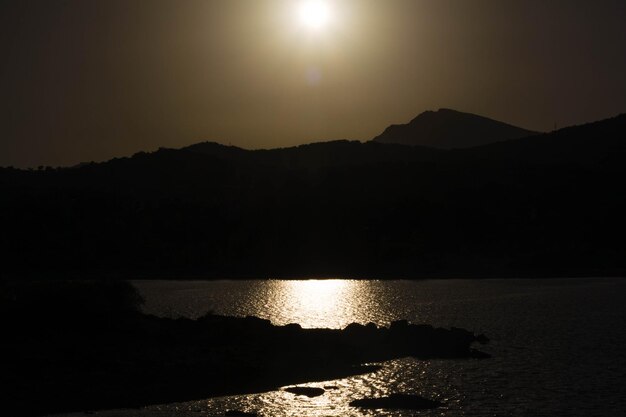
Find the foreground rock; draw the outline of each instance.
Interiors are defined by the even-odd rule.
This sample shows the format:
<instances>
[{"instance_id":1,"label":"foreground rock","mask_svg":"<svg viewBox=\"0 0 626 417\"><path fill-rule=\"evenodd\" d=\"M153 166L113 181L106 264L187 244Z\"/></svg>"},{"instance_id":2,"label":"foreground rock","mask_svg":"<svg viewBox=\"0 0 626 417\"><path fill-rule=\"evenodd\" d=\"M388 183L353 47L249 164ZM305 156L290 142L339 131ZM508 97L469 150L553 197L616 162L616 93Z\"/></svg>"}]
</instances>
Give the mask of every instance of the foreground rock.
<instances>
[{"instance_id":1,"label":"foreground rock","mask_svg":"<svg viewBox=\"0 0 626 417\"><path fill-rule=\"evenodd\" d=\"M229 410L225 412L224 416L227 417L258 417L258 414L254 412L246 412L238 410Z\"/></svg>"},{"instance_id":2,"label":"foreground rock","mask_svg":"<svg viewBox=\"0 0 626 417\"><path fill-rule=\"evenodd\" d=\"M396 410L400 409L409 410L419 410L432 409L440 407L443 404L438 401L426 399L415 395L397 394L393 394L387 397L361 399L350 402L349 406L368 409L383 409Z\"/></svg>"},{"instance_id":3,"label":"foreground rock","mask_svg":"<svg viewBox=\"0 0 626 417\"><path fill-rule=\"evenodd\" d=\"M309 387L290 387L285 389L285 391L298 395L306 396L310 398L320 396L324 394L325 390L321 388Z\"/></svg>"},{"instance_id":4,"label":"foreground rock","mask_svg":"<svg viewBox=\"0 0 626 417\"><path fill-rule=\"evenodd\" d=\"M203 399L208 397L270 391L283 386L342 378L379 369L365 364L409 356L420 358L468 358L484 356L471 348L473 343L487 340L461 329L441 329L399 321L386 328L369 325L352 324L343 330L321 329L303 329L298 325L277 326L256 317L241 318L207 315L197 320L160 318L144 315L130 308L110 308L103 313L102 307L94 307L96 299L109 306L122 289L112 289L100 300L101 288L94 288L87 297L83 288L70 298L88 301L80 311L70 305L71 299L59 304L59 295L44 290L42 300L51 299L54 304L29 303L27 309L15 304L21 295L6 297L0 317L5 342L0 357L0 384L5 387L3 409L9 416L36 415L76 411L121 408Z\"/></svg>"}]
</instances>

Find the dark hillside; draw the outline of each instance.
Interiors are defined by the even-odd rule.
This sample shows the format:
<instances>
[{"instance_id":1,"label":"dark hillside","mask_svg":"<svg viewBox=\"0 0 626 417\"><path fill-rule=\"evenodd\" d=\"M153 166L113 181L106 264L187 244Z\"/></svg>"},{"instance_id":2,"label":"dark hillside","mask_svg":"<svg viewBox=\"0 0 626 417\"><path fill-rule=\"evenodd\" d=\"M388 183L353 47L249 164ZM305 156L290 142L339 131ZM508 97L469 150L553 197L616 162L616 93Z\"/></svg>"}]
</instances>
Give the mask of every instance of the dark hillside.
<instances>
[{"instance_id":1,"label":"dark hillside","mask_svg":"<svg viewBox=\"0 0 626 417\"><path fill-rule=\"evenodd\" d=\"M168 149L76 168L35 171L0 169L0 249L3 275L108 275L164 277L240 277L351 276L364 277L613 275L626 273L626 219L626 160L624 150L626 115L613 119L533 137L464 150L444 151L420 147L339 141L276 150L250 151L206 143L178 150Z\"/></svg>"}]
</instances>

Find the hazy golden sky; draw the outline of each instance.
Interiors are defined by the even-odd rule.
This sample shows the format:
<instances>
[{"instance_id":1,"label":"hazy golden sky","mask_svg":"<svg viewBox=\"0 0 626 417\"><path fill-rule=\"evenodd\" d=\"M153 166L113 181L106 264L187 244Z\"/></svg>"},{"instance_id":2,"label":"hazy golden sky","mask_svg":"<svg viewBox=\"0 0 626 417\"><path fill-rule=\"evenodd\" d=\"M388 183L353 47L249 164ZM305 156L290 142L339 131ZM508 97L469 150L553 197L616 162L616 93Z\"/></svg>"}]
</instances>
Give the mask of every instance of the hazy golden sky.
<instances>
[{"instance_id":1,"label":"hazy golden sky","mask_svg":"<svg viewBox=\"0 0 626 417\"><path fill-rule=\"evenodd\" d=\"M100 160L163 147L179 147L206 140L252 148L285 146L332 139L371 139L393 123L405 123L424 110L446 107L479 114L536 130L551 130L555 122L562 126L610 117L626 110L626 0L327 0L330 17L325 27L310 28L299 19L298 0L0 0L1 49L0 90L2 133L0 140L0 166L70 165L83 161Z\"/></svg>"}]
</instances>

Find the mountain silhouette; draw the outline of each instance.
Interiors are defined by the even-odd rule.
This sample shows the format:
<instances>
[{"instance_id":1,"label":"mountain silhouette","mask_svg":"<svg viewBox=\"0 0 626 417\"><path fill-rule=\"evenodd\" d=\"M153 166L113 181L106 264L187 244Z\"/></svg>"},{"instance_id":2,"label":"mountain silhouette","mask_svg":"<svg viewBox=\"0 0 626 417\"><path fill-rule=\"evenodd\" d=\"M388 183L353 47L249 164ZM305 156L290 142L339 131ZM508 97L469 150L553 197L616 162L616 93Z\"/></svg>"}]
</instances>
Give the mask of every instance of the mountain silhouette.
<instances>
[{"instance_id":1,"label":"mountain silhouette","mask_svg":"<svg viewBox=\"0 0 626 417\"><path fill-rule=\"evenodd\" d=\"M374 138L374 142L425 146L443 149L465 148L488 144L495 142L521 138L537 134L538 133L480 116L448 109L441 109L437 111L427 111L419 115L407 124L390 126L380 135Z\"/></svg>"},{"instance_id":2,"label":"mountain silhouette","mask_svg":"<svg viewBox=\"0 0 626 417\"><path fill-rule=\"evenodd\" d=\"M335 141L278 149L252 151L206 142L180 149L167 149L70 168L34 170L0 169L0 251L3 255L0 275L90 276L97 275L164 277L276 277L339 276L353 277L496 276L593 276L626 274L626 168L626 114L610 119L554 132L464 149L447 150L373 142Z\"/></svg>"}]
</instances>

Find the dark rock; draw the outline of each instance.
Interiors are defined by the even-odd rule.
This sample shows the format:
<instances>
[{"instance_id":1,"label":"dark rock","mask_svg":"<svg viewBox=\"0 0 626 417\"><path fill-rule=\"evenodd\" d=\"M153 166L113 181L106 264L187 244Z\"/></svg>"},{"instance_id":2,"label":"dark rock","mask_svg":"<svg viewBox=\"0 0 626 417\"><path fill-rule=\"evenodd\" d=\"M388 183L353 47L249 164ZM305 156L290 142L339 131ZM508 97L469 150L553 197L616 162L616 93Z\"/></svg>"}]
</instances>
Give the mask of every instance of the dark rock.
<instances>
[{"instance_id":1,"label":"dark rock","mask_svg":"<svg viewBox=\"0 0 626 417\"><path fill-rule=\"evenodd\" d=\"M370 331L374 331L378 329L377 325L374 323L370 322L364 327Z\"/></svg>"},{"instance_id":2,"label":"dark rock","mask_svg":"<svg viewBox=\"0 0 626 417\"><path fill-rule=\"evenodd\" d=\"M306 396L311 398L314 397L320 396L324 394L325 390L321 388L309 387L289 387L291 388L286 388L285 391L292 393L296 395L301 395Z\"/></svg>"},{"instance_id":3,"label":"dark rock","mask_svg":"<svg viewBox=\"0 0 626 417\"><path fill-rule=\"evenodd\" d=\"M480 351L474 349L470 349L469 355L471 358L478 359L487 359L492 357L490 354Z\"/></svg>"},{"instance_id":4,"label":"dark rock","mask_svg":"<svg viewBox=\"0 0 626 417\"><path fill-rule=\"evenodd\" d=\"M408 326L408 321L406 320L396 320L398 321L393 321L390 326L390 330L394 330L395 331L407 328Z\"/></svg>"},{"instance_id":5,"label":"dark rock","mask_svg":"<svg viewBox=\"0 0 626 417\"><path fill-rule=\"evenodd\" d=\"M350 323L349 325L345 327L344 332L349 333L354 333L361 332L366 327L359 323Z\"/></svg>"},{"instance_id":6,"label":"dark rock","mask_svg":"<svg viewBox=\"0 0 626 417\"><path fill-rule=\"evenodd\" d=\"M284 330L288 331L293 333L301 331L302 329L301 325L296 323L293 323L289 324L282 326Z\"/></svg>"},{"instance_id":7,"label":"dark rock","mask_svg":"<svg viewBox=\"0 0 626 417\"><path fill-rule=\"evenodd\" d=\"M387 397L375 398L366 398L353 401L349 403L350 406L355 407L369 409L394 409L417 410L434 409L442 405L441 402L427 399L414 395L400 394L393 394Z\"/></svg>"},{"instance_id":8,"label":"dark rock","mask_svg":"<svg viewBox=\"0 0 626 417\"><path fill-rule=\"evenodd\" d=\"M258 417L258 414L255 412L246 412L238 410L227 410L224 415L227 417Z\"/></svg>"},{"instance_id":9,"label":"dark rock","mask_svg":"<svg viewBox=\"0 0 626 417\"><path fill-rule=\"evenodd\" d=\"M264 330L272 327L272 324L270 320L264 319L254 316L246 316L245 319L245 323L253 328L261 330Z\"/></svg>"}]
</instances>

